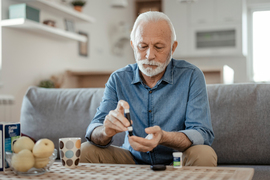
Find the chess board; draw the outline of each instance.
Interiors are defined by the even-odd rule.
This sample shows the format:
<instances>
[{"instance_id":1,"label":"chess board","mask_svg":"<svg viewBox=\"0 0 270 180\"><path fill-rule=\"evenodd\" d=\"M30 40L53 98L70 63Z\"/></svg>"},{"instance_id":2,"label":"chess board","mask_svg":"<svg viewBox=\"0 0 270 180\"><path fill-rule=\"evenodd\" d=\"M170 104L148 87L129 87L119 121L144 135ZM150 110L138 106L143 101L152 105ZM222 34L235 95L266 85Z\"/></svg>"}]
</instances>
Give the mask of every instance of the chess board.
<instances>
[{"instance_id":1,"label":"chess board","mask_svg":"<svg viewBox=\"0 0 270 180\"><path fill-rule=\"evenodd\" d=\"M208 167L192 167L174 168L171 166L167 166L166 170L162 171L155 171L151 170L149 165L126 165L104 164L98 164L80 163L78 167L74 168L69 168L65 167L59 162L55 162L51 168L50 172L46 172L45 174L32 176L20 176L16 175L8 168L5 173L3 172L0 173L0 180L29 179L49 179L66 180L70 179L75 180L87 179L96 180L137 180L148 180L173 179L182 180L186 179L191 180L232 180L251 180L254 173L254 169L250 168L232 168L214 167L216 168Z\"/></svg>"}]
</instances>

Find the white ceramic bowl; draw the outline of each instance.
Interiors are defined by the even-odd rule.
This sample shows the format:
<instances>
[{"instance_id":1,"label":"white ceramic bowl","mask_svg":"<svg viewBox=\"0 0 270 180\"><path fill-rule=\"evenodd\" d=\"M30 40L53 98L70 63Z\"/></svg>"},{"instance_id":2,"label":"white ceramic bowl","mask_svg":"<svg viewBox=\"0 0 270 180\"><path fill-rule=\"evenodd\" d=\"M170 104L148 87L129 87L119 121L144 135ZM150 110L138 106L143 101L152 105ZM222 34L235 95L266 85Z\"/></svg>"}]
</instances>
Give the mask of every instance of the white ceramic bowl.
<instances>
[{"instance_id":1,"label":"white ceramic bowl","mask_svg":"<svg viewBox=\"0 0 270 180\"><path fill-rule=\"evenodd\" d=\"M55 148L53 154L49 157L49 161L47 165L43 168L36 168L34 167L30 169L26 172L20 172L15 170L12 165L12 162L11 162L13 154L16 154L11 152L6 152L6 160L8 163L13 172L18 175L24 175L28 176L33 175L37 175L44 174L44 173L49 171L52 165L57 157L57 151Z\"/></svg>"}]
</instances>

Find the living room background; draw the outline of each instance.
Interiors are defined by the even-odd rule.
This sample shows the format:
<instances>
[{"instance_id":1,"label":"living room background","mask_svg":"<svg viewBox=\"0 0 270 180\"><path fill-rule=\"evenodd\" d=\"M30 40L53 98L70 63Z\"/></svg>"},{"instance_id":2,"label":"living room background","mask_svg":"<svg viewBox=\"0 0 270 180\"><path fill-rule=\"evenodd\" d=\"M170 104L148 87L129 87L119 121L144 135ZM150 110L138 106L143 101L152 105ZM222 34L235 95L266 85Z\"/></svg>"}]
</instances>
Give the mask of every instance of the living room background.
<instances>
[{"instance_id":1,"label":"living room background","mask_svg":"<svg viewBox=\"0 0 270 180\"><path fill-rule=\"evenodd\" d=\"M131 3L125 8L112 8L109 0L88 0L83 10L84 13L95 18L96 22L91 24L87 23L76 24L74 23L76 30L80 30L87 33L89 37L89 53L88 57L80 56L78 50L78 42L71 40L65 40L24 30L9 28L2 28L2 60L1 81L3 85L0 89L0 94L7 94L15 96L15 105L13 109L14 113L12 119L15 122L19 121L21 104L24 95L28 87L38 85L41 80L48 79L53 75L60 74L67 70L105 70L112 71L134 62L133 53L128 42L122 56L113 55L111 52L109 32L108 29L122 21L132 24L134 21L133 7ZM19 3L15 1L2 0L2 19L8 19L8 7L12 4ZM56 25L61 25L62 21L58 21Z\"/></svg>"},{"instance_id":2,"label":"living room background","mask_svg":"<svg viewBox=\"0 0 270 180\"><path fill-rule=\"evenodd\" d=\"M111 6L111 0L88 0L82 12L95 18L97 22L91 23L74 23L76 30L86 32L89 38L88 57L80 56L78 50L78 41L60 39L49 36L23 30L12 28L2 28L2 36L1 34L2 46L0 53L2 50L2 68L0 72L0 94L7 94L15 97L15 104L12 115L12 122L18 122L20 118L21 103L24 95L29 86L37 86L41 80L48 79L53 75L59 74L69 70L102 71L113 71L134 62L133 52L128 41L124 42L123 53L119 54L112 53L112 36L116 27L120 23L124 23L131 29L135 19L135 4L134 0L128 0L128 5L123 8L116 8ZM248 68L247 57L241 56L238 57L226 56L183 57L178 53L172 57L179 59L184 59L198 66L219 67L225 65L229 65L234 71L234 79L235 83L250 82ZM175 0L162 0L162 6L163 12L167 14L171 19L175 27L175 31L181 31L181 28L185 28L178 18L180 16L184 16L185 11L179 11L182 4ZM8 19L8 7L19 2L15 0L2 0L1 14L3 19ZM56 26L60 27L64 26L64 21L56 16L46 12L42 12L42 16L51 17L57 20ZM247 5L259 3L270 3L270 0L247 0ZM184 41L178 37L179 48L183 48L189 39L184 39Z\"/></svg>"}]
</instances>

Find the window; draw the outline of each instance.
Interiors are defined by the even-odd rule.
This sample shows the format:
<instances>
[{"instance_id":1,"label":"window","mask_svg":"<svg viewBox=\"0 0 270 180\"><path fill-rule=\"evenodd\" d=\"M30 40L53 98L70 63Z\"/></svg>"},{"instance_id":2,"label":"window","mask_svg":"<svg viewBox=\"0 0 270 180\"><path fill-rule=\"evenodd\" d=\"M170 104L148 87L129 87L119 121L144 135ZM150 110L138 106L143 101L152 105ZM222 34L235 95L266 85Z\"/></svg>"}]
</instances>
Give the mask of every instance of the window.
<instances>
[{"instance_id":1,"label":"window","mask_svg":"<svg viewBox=\"0 0 270 180\"><path fill-rule=\"evenodd\" d=\"M270 81L270 28L270 22L269 24L270 16L270 10L266 11L254 11L252 14L252 21L253 19L252 26L252 50L253 72L253 79L255 82L264 81Z\"/></svg>"},{"instance_id":2,"label":"window","mask_svg":"<svg viewBox=\"0 0 270 180\"><path fill-rule=\"evenodd\" d=\"M2 27L0 27L0 89L2 85L1 79L1 75L2 63ZM2 0L0 0L0 22L2 19Z\"/></svg>"}]
</instances>

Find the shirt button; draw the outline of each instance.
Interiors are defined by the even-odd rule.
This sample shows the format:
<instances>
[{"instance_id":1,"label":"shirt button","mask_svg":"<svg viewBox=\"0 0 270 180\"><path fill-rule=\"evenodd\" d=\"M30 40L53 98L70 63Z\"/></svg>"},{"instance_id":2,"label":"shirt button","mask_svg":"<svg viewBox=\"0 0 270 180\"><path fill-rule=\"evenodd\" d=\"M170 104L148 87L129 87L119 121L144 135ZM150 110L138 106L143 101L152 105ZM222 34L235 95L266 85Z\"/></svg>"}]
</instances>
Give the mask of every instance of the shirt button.
<instances>
[{"instance_id":1,"label":"shirt button","mask_svg":"<svg viewBox=\"0 0 270 180\"><path fill-rule=\"evenodd\" d=\"M149 114L150 113L153 111L149 110Z\"/></svg>"},{"instance_id":2,"label":"shirt button","mask_svg":"<svg viewBox=\"0 0 270 180\"><path fill-rule=\"evenodd\" d=\"M152 92L153 91L149 91L150 95Z\"/></svg>"}]
</instances>

